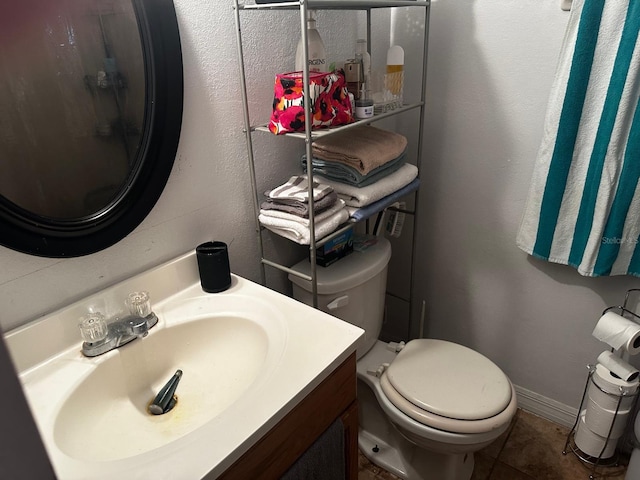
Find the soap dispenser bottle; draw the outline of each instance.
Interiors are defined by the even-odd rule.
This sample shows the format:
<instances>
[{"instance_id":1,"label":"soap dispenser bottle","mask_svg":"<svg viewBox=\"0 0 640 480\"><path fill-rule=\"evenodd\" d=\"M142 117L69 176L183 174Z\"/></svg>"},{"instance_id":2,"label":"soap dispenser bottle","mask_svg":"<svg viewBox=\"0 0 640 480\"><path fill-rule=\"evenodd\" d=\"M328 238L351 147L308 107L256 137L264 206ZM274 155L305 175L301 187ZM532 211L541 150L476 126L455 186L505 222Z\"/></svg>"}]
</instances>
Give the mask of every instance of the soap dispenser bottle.
<instances>
[{"instance_id":1,"label":"soap dispenser bottle","mask_svg":"<svg viewBox=\"0 0 640 480\"><path fill-rule=\"evenodd\" d=\"M326 54L324 45L319 33L316 28L316 21L311 10L307 22L308 54L308 64L310 72L322 72L327 71ZM302 36L298 43L295 60L295 70L300 71L304 69L304 62L303 58L304 52L304 46Z\"/></svg>"}]
</instances>

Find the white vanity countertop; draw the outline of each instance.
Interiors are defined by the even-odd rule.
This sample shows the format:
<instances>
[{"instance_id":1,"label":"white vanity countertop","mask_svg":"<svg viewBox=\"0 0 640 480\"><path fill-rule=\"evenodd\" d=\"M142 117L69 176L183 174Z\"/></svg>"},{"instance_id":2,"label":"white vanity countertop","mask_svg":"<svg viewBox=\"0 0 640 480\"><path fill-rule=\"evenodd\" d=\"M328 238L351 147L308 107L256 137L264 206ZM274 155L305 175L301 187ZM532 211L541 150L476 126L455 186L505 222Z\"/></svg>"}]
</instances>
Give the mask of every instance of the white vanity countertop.
<instances>
[{"instance_id":1,"label":"white vanity countertop","mask_svg":"<svg viewBox=\"0 0 640 480\"><path fill-rule=\"evenodd\" d=\"M363 334L362 330L327 314L233 274L231 288L222 293L205 294L200 287L195 253L189 253L122 282L9 333L5 337L42 437L57 475L61 479L186 479L215 478L231 465L320 383L355 350ZM163 312L170 311L189 299L204 299L208 306L231 299L254 298L267 303L281 314L283 329L278 333L285 337L278 354L263 379L257 379L247 392L230 406L195 430L152 450L139 454L107 461L91 461L72 457L60 449L54 434L55 421L65 401L86 376L109 356L120 355L117 350L92 359L85 358L80 352L81 343L76 320L91 309L99 309L107 314L112 313L130 291L145 290L150 293L153 309L161 319L148 335L171 326L169 316L163 319ZM100 442L100 438L87 438L86 442ZM122 442L132 433L123 431ZM144 342L145 338L131 343Z\"/></svg>"}]
</instances>

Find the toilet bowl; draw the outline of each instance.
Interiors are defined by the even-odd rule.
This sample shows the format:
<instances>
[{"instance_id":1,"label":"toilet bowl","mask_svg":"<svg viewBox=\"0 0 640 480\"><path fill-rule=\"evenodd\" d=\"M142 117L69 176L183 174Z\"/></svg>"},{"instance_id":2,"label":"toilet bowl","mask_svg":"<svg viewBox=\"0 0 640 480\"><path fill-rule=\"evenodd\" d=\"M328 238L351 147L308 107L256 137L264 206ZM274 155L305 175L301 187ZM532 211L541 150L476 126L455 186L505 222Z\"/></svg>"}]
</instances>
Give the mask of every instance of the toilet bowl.
<instances>
[{"instance_id":1,"label":"toilet bowl","mask_svg":"<svg viewBox=\"0 0 640 480\"><path fill-rule=\"evenodd\" d=\"M510 381L496 365L481 354L461 345L441 340L416 339L404 344L387 344L377 339L383 320L387 265L391 254L389 241L375 237L366 243L373 245L362 251L356 251L328 267L317 270L318 308L364 329L365 341L357 347L357 364L359 419L358 447L368 459L405 480L470 480L473 470L473 453L494 441L508 428L517 408L516 394ZM294 298L312 305L311 283L297 276L290 275ZM303 261L292 268L309 275L309 261Z\"/></svg>"},{"instance_id":2,"label":"toilet bowl","mask_svg":"<svg viewBox=\"0 0 640 480\"><path fill-rule=\"evenodd\" d=\"M358 398L360 406L360 423L359 446L362 453L374 463L405 479L437 480L469 480L473 470L473 453L490 444L508 428L517 408L516 394L511 383L503 373L485 357L463 346L439 340L420 339L410 341L399 354L394 353L392 345L379 341L357 362L358 378ZM420 386L428 386L426 378L431 378L436 395L422 397L436 413L422 408L425 402L409 401L391 385L388 377L398 365L404 370L404 352L409 353L416 361L438 355L443 363L430 369L426 364L422 369L406 373L409 379L413 376L418 387L410 390L408 396L418 397L422 395ZM448 368L444 364L462 352L477 356L481 364L474 363L464 366L462 362L453 361ZM475 386L458 377L462 369L462 377L477 377ZM447 376L451 384L444 387ZM467 419L450 417L471 416ZM490 395L483 396L483 390Z\"/></svg>"}]
</instances>

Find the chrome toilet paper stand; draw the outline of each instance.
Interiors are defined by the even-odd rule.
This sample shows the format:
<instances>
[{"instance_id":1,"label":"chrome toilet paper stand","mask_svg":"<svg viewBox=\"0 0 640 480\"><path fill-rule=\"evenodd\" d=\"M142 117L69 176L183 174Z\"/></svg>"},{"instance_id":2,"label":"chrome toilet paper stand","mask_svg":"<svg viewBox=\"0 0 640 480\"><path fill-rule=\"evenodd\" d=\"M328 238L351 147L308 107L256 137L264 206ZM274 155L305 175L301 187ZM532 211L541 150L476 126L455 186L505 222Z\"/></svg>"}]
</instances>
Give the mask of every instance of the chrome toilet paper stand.
<instances>
[{"instance_id":1,"label":"chrome toilet paper stand","mask_svg":"<svg viewBox=\"0 0 640 480\"><path fill-rule=\"evenodd\" d=\"M596 472L597 467L614 467L619 466L619 457L617 449L612 456L607 458L602 458L608 446L613 428L622 403L625 398L636 397L631 410L635 412L640 390L631 394L621 389L619 394L608 392L604 390L592 379L596 369L595 365L589 364L587 367L589 371L582 396L576 420L568 434L565 443L562 453L566 455L570 450L581 462L592 466L588 479L592 480L602 476L606 476L610 473L599 475ZM617 397L617 404L605 442L598 456L594 457L583 452L578 448L575 442L575 436L576 428L580 420L582 409L590 383L603 393L611 397ZM632 292L640 292L640 289L629 289L626 293L623 305L607 307L603 312L602 315L612 310L618 310L621 316L627 314L632 316L635 322L640 323L640 316L627 308L629 298Z\"/></svg>"},{"instance_id":2,"label":"chrome toilet paper stand","mask_svg":"<svg viewBox=\"0 0 640 480\"><path fill-rule=\"evenodd\" d=\"M638 395L638 391L632 394L622 391L619 395L607 392L597 385L593 379L593 375L595 371L595 365L590 365L586 365L589 370L576 421L567 436L562 453L566 455L570 451L581 461L586 464L591 465L591 471L588 478L592 480L602 476L609 476L609 473L598 475L595 470L599 467L615 467L619 466L619 456L617 451L610 457L606 458L602 458L608 446L613 428L623 400L630 397L635 397L634 403L631 411L635 411ZM578 448L575 442L575 434L578 423L580 421L582 409L590 382L599 390L606 395L617 398L616 410L613 416L605 442L598 456L596 457L589 455Z\"/></svg>"}]
</instances>

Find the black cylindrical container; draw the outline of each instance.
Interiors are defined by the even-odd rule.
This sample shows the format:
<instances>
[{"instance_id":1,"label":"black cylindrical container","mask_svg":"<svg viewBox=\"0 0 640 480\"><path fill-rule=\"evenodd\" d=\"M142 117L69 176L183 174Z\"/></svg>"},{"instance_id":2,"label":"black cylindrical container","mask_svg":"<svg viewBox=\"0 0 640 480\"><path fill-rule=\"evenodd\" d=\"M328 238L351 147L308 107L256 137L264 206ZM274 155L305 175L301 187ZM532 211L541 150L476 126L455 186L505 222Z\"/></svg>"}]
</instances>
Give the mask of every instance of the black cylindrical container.
<instances>
[{"instance_id":1,"label":"black cylindrical container","mask_svg":"<svg viewBox=\"0 0 640 480\"><path fill-rule=\"evenodd\" d=\"M202 289L206 292L211 293L216 293L221 292L229 288L231 284L231 277L227 246L224 242L216 241L204 243L196 247L196 253Z\"/></svg>"}]
</instances>

